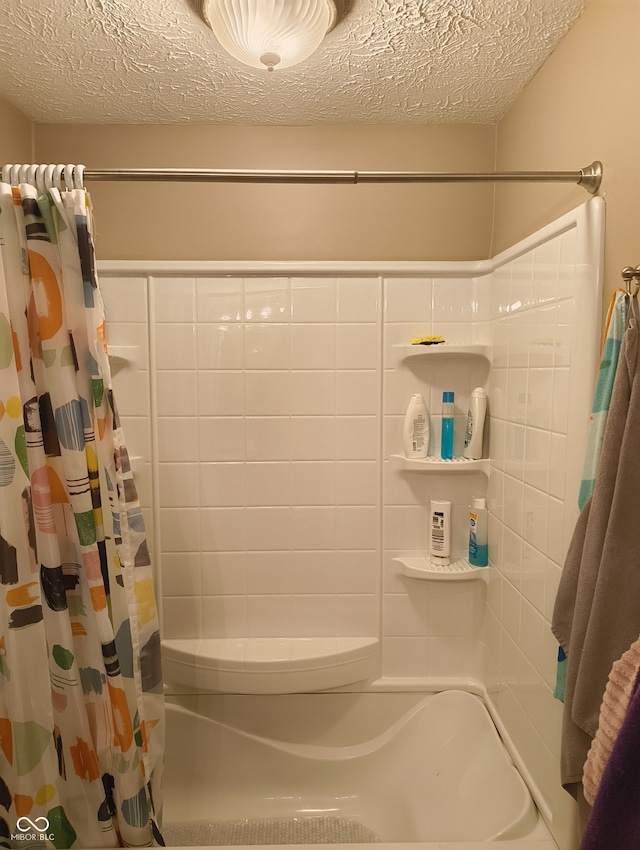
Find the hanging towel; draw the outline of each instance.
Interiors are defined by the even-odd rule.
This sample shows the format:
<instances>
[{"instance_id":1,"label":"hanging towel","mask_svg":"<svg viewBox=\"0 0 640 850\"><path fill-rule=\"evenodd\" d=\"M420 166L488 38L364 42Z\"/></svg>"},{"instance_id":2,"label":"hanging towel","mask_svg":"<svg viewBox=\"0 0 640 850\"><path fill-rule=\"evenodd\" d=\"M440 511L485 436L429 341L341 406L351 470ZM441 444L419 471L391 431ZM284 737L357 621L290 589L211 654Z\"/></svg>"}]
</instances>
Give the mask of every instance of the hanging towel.
<instances>
[{"instance_id":1,"label":"hanging towel","mask_svg":"<svg viewBox=\"0 0 640 850\"><path fill-rule=\"evenodd\" d=\"M620 348L627 321L627 292L619 288L613 294L609 308L601 350L601 356L588 429L587 442L582 479L578 499L579 508L582 509L593 492L609 410L615 374L618 362Z\"/></svg>"},{"instance_id":2,"label":"hanging towel","mask_svg":"<svg viewBox=\"0 0 640 850\"><path fill-rule=\"evenodd\" d=\"M599 791L590 814L579 850L636 850L640 845L640 772L638 765L640 761L640 680L636 677L627 711L602 777Z\"/></svg>"},{"instance_id":3,"label":"hanging towel","mask_svg":"<svg viewBox=\"0 0 640 850\"><path fill-rule=\"evenodd\" d=\"M567 656L567 673L561 749L561 780L566 789L575 793L574 783L580 783L587 754L598 725L599 710L612 665L640 634L640 535L638 531L638 506L640 502L640 452L637 447L640 430L640 377L638 329L636 320L632 317L623 338L594 491L580 514L571 542L557 593L551 629Z\"/></svg>"},{"instance_id":4,"label":"hanging towel","mask_svg":"<svg viewBox=\"0 0 640 850\"><path fill-rule=\"evenodd\" d=\"M640 637L632 645L612 667L606 687L600 712L597 732L590 748L584 768L583 784L585 800L592 806L597 795L604 771L625 718L640 666Z\"/></svg>"},{"instance_id":5,"label":"hanging towel","mask_svg":"<svg viewBox=\"0 0 640 850\"><path fill-rule=\"evenodd\" d=\"M613 293L610 303L601 346L601 356L589 423L583 473L578 499L578 507L582 510L593 491L602 448L604 433L608 416L616 369L618 364L620 348L627 321L627 292L623 289L618 289ZM560 647L558 653L555 688L553 694L556 699L563 701L565 697L567 660L564 650Z\"/></svg>"}]
</instances>

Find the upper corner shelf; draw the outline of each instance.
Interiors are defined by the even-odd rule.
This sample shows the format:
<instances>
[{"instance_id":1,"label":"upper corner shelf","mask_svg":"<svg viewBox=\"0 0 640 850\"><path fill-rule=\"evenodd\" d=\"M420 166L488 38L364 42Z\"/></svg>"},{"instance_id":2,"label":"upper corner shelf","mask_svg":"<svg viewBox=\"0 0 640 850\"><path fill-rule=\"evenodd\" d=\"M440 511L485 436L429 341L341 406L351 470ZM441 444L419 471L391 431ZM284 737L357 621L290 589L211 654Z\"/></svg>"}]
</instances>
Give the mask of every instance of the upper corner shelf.
<instances>
[{"instance_id":1,"label":"upper corner shelf","mask_svg":"<svg viewBox=\"0 0 640 850\"><path fill-rule=\"evenodd\" d=\"M443 474L467 473L478 472L489 475L490 459L483 459L473 460L462 457L457 457L450 460L445 460L435 457L429 457L417 459L408 458L402 454L391 454L390 460L393 467L397 469Z\"/></svg>"},{"instance_id":2,"label":"upper corner shelf","mask_svg":"<svg viewBox=\"0 0 640 850\"><path fill-rule=\"evenodd\" d=\"M489 362L491 362L491 346L487 345L479 344L460 345L443 343L443 344L428 345L412 344L396 344L392 345L392 351L398 361L411 357L430 356L447 356L452 355L459 356L463 355L470 356L477 356L485 358Z\"/></svg>"}]
</instances>

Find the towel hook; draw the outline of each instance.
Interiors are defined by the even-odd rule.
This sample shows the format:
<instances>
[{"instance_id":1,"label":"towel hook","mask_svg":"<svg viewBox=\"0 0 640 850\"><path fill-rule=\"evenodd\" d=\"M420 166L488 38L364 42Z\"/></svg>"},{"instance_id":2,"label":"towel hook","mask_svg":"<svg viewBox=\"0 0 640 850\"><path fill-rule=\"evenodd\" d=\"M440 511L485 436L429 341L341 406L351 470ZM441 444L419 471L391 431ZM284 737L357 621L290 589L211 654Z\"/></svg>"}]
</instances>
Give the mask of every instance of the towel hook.
<instances>
[{"instance_id":1,"label":"towel hook","mask_svg":"<svg viewBox=\"0 0 640 850\"><path fill-rule=\"evenodd\" d=\"M640 289L640 265L634 267L628 266L622 269L621 275L625 283L627 294L634 298L637 296ZM635 289L633 293L631 291L631 280L635 281Z\"/></svg>"}]
</instances>

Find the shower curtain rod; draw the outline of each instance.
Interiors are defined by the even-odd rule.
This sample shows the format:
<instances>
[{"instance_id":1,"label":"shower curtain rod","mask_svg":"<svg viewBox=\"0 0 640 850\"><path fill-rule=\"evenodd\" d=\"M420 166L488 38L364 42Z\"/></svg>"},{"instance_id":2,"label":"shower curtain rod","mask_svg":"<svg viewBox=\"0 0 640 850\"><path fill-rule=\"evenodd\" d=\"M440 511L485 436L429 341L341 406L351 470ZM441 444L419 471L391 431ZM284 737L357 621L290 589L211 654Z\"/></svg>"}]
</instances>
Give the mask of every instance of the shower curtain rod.
<instances>
[{"instance_id":1,"label":"shower curtain rod","mask_svg":"<svg viewBox=\"0 0 640 850\"><path fill-rule=\"evenodd\" d=\"M451 183L474 182L557 182L576 183L592 194L596 193L602 180L603 170L601 161L594 161L585 168L575 171L498 172L492 173L416 172L289 170L233 170L164 168L142 169L85 169L83 177L86 181L191 182L258 183L307 183L330 184L385 183Z\"/></svg>"}]
</instances>

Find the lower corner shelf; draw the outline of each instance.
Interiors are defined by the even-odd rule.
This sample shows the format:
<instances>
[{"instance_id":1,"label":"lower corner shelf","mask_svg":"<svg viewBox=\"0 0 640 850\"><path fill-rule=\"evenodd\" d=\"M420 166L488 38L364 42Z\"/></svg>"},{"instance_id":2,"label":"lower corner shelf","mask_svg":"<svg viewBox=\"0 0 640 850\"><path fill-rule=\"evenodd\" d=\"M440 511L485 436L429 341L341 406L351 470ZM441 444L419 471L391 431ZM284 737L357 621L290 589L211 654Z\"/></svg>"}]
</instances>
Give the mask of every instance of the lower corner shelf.
<instances>
[{"instance_id":1,"label":"lower corner shelf","mask_svg":"<svg viewBox=\"0 0 640 850\"><path fill-rule=\"evenodd\" d=\"M432 564L427 558L419 556L415 557L397 557L392 560L402 565L402 574L410 578L435 581L453 581L486 580L488 568L472 566L467 559L456 559L446 566Z\"/></svg>"}]
</instances>

